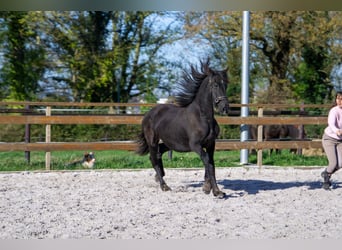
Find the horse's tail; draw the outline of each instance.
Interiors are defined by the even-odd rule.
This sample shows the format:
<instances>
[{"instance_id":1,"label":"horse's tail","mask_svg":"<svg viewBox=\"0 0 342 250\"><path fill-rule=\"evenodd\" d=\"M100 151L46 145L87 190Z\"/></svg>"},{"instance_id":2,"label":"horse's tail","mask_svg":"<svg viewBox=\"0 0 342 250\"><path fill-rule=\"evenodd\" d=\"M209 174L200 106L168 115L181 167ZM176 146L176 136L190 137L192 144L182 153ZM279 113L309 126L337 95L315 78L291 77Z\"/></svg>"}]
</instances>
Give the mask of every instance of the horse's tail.
<instances>
[{"instance_id":1,"label":"horse's tail","mask_svg":"<svg viewBox=\"0 0 342 250\"><path fill-rule=\"evenodd\" d=\"M138 136L137 142L138 146L135 152L140 155L145 155L149 153L149 150L147 142L145 137L144 132L141 132Z\"/></svg>"}]
</instances>

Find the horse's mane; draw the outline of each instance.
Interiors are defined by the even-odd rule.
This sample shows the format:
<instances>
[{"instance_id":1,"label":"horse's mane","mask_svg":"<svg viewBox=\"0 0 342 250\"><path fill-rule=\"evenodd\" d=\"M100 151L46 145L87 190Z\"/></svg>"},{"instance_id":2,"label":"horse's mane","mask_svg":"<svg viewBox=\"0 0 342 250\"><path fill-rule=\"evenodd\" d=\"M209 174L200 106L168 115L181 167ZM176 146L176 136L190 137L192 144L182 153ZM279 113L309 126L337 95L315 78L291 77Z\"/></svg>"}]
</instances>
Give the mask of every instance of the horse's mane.
<instances>
[{"instance_id":1,"label":"horse's mane","mask_svg":"<svg viewBox=\"0 0 342 250\"><path fill-rule=\"evenodd\" d=\"M198 71L192 64L190 67L190 72L184 71L183 72L183 76L181 81L179 82L176 95L175 96L175 104L179 106L184 107L190 104L194 99L204 79L211 74L212 74L212 71L209 66L209 60L208 58L206 62L200 61L201 69L201 71Z\"/></svg>"}]
</instances>

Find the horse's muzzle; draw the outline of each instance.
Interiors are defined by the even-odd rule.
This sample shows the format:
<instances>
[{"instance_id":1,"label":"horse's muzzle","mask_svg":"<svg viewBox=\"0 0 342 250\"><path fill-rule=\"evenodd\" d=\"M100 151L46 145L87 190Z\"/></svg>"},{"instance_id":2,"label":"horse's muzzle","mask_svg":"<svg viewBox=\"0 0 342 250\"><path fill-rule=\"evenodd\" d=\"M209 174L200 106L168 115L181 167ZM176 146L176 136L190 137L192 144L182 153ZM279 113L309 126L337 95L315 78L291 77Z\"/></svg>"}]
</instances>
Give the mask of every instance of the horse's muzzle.
<instances>
[{"instance_id":1,"label":"horse's muzzle","mask_svg":"<svg viewBox=\"0 0 342 250\"><path fill-rule=\"evenodd\" d=\"M227 115L229 110L229 105L228 100L226 96L221 96L216 98L215 99L215 104L218 109L218 112L222 115Z\"/></svg>"},{"instance_id":2,"label":"horse's muzzle","mask_svg":"<svg viewBox=\"0 0 342 250\"><path fill-rule=\"evenodd\" d=\"M228 104L226 105L221 109L219 107L219 113L222 115L228 115L229 109L229 105Z\"/></svg>"}]
</instances>

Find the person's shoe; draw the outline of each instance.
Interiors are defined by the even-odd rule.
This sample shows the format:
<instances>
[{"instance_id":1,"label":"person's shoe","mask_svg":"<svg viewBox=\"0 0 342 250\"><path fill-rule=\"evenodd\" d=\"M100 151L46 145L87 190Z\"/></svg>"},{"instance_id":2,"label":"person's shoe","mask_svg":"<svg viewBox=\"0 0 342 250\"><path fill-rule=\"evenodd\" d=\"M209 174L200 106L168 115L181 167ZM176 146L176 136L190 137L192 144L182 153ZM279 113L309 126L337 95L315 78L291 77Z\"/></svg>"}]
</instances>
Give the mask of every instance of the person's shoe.
<instances>
[{"instance_id":1,"label":"person's shoe","mask_svg":"<svg viewBox=\"0 0 342 250\"><path fill-rule=\"evenodd\" d=\"M330 190L331 183L330 180L331 174L329 173L325 170L321 173L321 175L323 178L323 186L322 184L323 189L328 190Z\"/></svg>"}]
</instances>

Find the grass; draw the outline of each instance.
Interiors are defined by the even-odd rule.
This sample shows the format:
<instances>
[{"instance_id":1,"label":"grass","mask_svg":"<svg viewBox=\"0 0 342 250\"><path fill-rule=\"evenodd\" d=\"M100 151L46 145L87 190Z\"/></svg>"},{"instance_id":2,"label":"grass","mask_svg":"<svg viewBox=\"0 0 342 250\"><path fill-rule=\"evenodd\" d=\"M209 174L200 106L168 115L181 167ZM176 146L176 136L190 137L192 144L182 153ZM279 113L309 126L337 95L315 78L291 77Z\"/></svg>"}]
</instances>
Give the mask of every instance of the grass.
<instances>
[{"instance_id":1,"label":"grass","mask_svg":"<svg viewBox=\"0 0 342 250\"><path fill-rule=\"evenodd\" d=\"M149 156L141 156L137 155L133 152L121 151L99 151L94 152L96 160L95 169L135 169L152 168L151 164L149 160ZM31 152L30 163L26 162L23 152L0 152L0 171L24 171L45 170L45 152ZM280 155L273 153L270 157L267 151L263 151L263 165L288 166L327 166L327 160L325 156L311 156L295 155L288 152L288 150L283 150ZM163 160L165 168L203 168L203 165L199 157L194 153L181 153L173 152L172 159L169 159L167 153L163 155ZM69 163L76 160L81 160L84 152L82 151L60 151L51 153L51 170L67 170L84 169L80 164L73 166L65 166ZM219 151L215 152L215 163L216 167L235 167L240 166L240 151L235 150L233 151ZM256 164L257 160L256 155L249 155L249 163Z\"/></svg>"}]
</instances>

